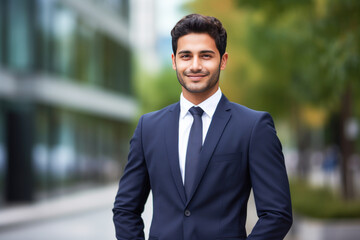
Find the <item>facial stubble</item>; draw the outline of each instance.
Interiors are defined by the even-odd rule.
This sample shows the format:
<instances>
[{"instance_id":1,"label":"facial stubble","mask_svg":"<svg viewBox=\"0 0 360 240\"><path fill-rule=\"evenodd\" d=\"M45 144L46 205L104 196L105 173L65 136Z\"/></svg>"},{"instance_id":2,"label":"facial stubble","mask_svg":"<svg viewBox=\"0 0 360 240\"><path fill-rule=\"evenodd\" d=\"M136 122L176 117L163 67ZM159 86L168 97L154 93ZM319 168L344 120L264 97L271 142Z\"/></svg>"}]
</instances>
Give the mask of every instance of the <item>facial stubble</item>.
<instances>
[{"instance_id":1,"label":"facial stubble","mask_svg":"<svg viewBox=\"0 0 360 240\"><path fill-rule=\"evenodd\" d=\"M211 75L207 82L207 84L204 88L198 89L192 89L188 86L186 84L184 80L183 81L183 76L186 76L185 71L180 74L176 68L176 73L178 80L178 81L184 89L185 88L188 92L193 93L202 93L207 91L211 89L218 83L220 75L221 68L221 64L220 62L218 69L215 73ZM191 71L190 73L197 74L202 72L197 72ZM208 71L206 75L210 75L208 73Z\"/></svg>"}]
</instances>

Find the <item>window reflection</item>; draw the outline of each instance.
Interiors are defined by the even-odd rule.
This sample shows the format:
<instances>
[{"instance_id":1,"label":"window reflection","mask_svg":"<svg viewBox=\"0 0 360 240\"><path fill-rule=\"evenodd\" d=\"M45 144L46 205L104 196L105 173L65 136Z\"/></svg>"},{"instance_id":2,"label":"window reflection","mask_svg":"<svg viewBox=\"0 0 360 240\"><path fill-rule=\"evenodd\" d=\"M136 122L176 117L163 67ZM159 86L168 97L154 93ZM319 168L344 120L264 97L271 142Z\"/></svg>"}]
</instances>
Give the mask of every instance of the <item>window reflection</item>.
<instances>
[{"instance_id":1,"label":"window reflection","mask_svg":"<svg viewBox=\"0 0 360 240\"><path fill-rule=\"evenodd\" d=\"M116 180L123 169L125 162L127 141L129 134L127 126L111 120L91 117L71 111L60 109L55 110L44 106L38 108L36 119L36 128L37 136L33 154L36 177L36 188L39 196L56 193L56 192L78 183L97 184L110 182Z\"/></svg>"},{"instance_id":2,"label":"window reflection","mask_svg":"<svg viewBox=\"0 0 360 240\"><path fill-rule=\"evenodd\" d=\"M28 86L32 86L32 82L38 73L51 77L50 81L60 81L65 80L72 85L88 87L90 85L105 94L116 93L123 95L131 96L131 49L127 46L102 31L101 27L95 25L68 5L63 4L61 0L0 0L0 75L3 71L13 76L17 76L12 79L19 88L26 82ZM84 185L103 184L117 179L124 167L128 147L129 131L129 120L121 120L117 118L88 112L84 109L70 109L59 104L44 100L37 102L36 95L29 103L24 100L18 101L18 96L8 99L0 92L0 205L4 194L4 188L14 188L15 185L7 186L5 175L8 174L6 166L10 160L6 152L13 152L16 148L14 143L8 149L7 138L5 131L9 124L9 110L14 103L21 109L23 104L31 106L26 114L15 109L11 110L22 124L25 130L30 133L34 130L34 137L28 136L25 149L31 149L26 163L31 162L34 172L31 172L35 186L29 192L33 191L37 198L52 196L70 189ZM104 14L111 12L117 15L127 23L128 15L128 0L118 0L98 1L88 1L98 4L102 9L107 9ZM26 116L35 116L34 124L27 122ZM18 176L19 172L14 170L10 173ZM15 131L12 135L20 138L19 134ZM16 122L10 125L16 130Z\"/></svg>"},{"instance_id":3,"label":"window reflection","mask_svg":"<svg viewBox=\"0 0 360 240\"><path fill-rule=\"evenodd\" d=\"M5 135L4 130L5 132L4 123L3 105L0 101L0 204L3 200L4 192L5 184L4 186L5 178L5 167L6 169L5 160L5 148L4 143L5 145L4 137Z\"/></svg>"},{"instance_id":4,"label":"window reflection","mask_svg":"<svg viewBox=\"0 0 360 240\"><path fill-rule=\"evenodd\" d=\"M36 59L38 70L43 71L60 74L65 79L99 87L124 94L131 95L131 90L129 82L131 67L130 59L131 55L130 49L108 36L84 19L77 15L75 11L55 0L37 0L37 21L36 42L37 48ZM98 4L107 6L122 6L118 8L128 12L128 1L113 1L113 3L98 3ZM128 19L128 13L121 16Z\"/></svg>"},{"instance_id":5,"label":"window reflection","mask_svg":"<svg viewBox=\"0 0 360 240\"><path fill-rule=\"evenodd\" d=\"M2 65L3 61L3 56L4 42L3 38L4 34L3 33L4 29L3 25L5 24L4 21L5 16L4 15L4 9L3 0L0 0L0 66Z\"/></svg>"},{"instance_id":6,"label":"window reflection","mask_svg":"<svg viewBox=\"0 0 360 240\"><path fill-rule=\"evenodd\" d=\"M32 18L30 9L32 1L14 0L7 2L7 6L8 16L8 22L12 25L7 28L7 34L6 32L8 46L7 51L8 51L9 67L15 70L20 71L25 71L29 70L32 60L32 56L33 50L31 46L32 42L31 33L32 27L33 29L31 18Z\"/></svg>"},{"instance_id":7,"label":"window reflection","mask_svg":"<svg viewBox=\"0 0 360 240\"><path fill-rule=\"evenodd\" d=\"M36 5L36 22L37 26L35 34L36 34L36 41L37 57L35 60L37 64L37 70L41 70L43 71L50 72L54 71L52 61L53 63L53 55L51 50L53 49L53 42L54 20L53 16L55 11L56 0L37 0Z\"/></svg>"},{"instance_id":8,"label":"window reflection","mask_svg":"<svg viewBox=\"0 0 360 240\"><path fill-rule=\"evenodd\" d=\"M54 24L54 28L53 32L55 41L54 42L54 54L53 69L58 73L65 77L72 78L74 77L75 57L76 51L75 44L76 37L75 39L76 22L75 15L72 11L61 6L58 6L53 16Z\"/></svg>"},{"instance_id":9,"label":"window reflection","mask_svg":"<svg viewBox=\"0 0 360 240\"><path fill-rule=\"evenodd\" d=\"M129 1L127 0L92 0L92 1L101 6L102 6L111 11L115 14L120 15L118 16L122 17L126 20L128 19L129 7Z\"/></svg>"}]
</instances>

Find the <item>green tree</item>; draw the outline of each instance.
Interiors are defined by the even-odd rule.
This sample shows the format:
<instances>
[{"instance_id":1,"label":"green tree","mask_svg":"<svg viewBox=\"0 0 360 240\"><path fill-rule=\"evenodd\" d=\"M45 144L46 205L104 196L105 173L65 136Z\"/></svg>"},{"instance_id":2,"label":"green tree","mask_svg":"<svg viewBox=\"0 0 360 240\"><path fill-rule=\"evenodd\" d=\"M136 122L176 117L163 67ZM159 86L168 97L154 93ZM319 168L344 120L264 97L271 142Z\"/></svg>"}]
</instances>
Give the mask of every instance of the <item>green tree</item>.
<instances>
[{"instance_id":1,"label":"green tree","mask_svg":"<svg viewBox=\"0 0 360 240\"><path fill-rule=\"evenodd\" d=\"M266 1L254 0L220 1L206 0L199 0L189 6L194 10L203 14L219 16L230 33L228 49L230 53L229 68L224 75L225 89L230 89L230 95L234 100L259 109L264 108L275 115L290 119L294 125L297 133L298 147L301 154L308 143L309 127L303 120L303 111L308 107L323 109L329 116L339 116L339 123L336 129L342 156L342 185L344 199L351 199L354 195L353 182L349 165L349 160L354 150L353 145L355 140L345 134L347 123L357 112L359 101L360 21L360 1L354 0L302 0L297 1L279 0Z\"/></svg>"},{"instance_id":2,"label":"green tree","mask_svg":"<svg viewBox=\"0 0 360 240\"><path fill-rule=\"evenodd\" d=\"M158 110L166 106L174 103L178 101L180 96L181 91L181 87L177 80L176 73L171 67L163 69L158 72L154 72L150 73L143 70L138 66L136 71L135 78L136 90L141 107L141 114L149 112Z\"/></svg>"}]
</instances>

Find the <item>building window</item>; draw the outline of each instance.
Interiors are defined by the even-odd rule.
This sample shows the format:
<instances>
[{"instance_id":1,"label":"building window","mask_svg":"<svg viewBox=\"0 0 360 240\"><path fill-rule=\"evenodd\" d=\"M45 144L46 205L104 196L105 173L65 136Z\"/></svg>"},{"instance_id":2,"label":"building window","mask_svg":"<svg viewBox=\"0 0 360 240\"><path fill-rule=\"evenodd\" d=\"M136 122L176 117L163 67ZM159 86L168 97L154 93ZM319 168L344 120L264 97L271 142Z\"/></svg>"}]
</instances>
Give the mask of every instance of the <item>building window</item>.
<instances>
[{"instance_id":1,"label":"building window","mask_svg":"<svg viewBox=\"0 0 360 240\"><path fill-rule=\"evenodd\" d=\"M116 181L125 165L126 159L127 145L129 134L127 124L124 123L78 113L63 109L38 106L36 112L36 137L33 152L33 163L36 177L35 182L35 190L37 198L41 198L49 196L78 187L82 185L94 185Z\"/></svg>"},{"instance_id":2,"label":"building window","mask_svg":"<svg viewBox=\"0 0 360 240\"><path fill-rule=\"evenodd\" d=\"M0 204L4 195L5 185L12 193L18 190L17 185L10 182L4 176L25 176L14 167L11 173L8 168L17 158L21 164L30 164L24 167L30 187L22 186L29 191L23 199L37 198L46 197L80 185L98 184L116 181L125 165L129 138L129 122L123 122L105 115L94 115L83 110L66 108L60 103L55 104L49 100L29 96L29 102L17 102L18 94L12 100L12 95L7 96L6 109L1 108L6 103L0 94ZM109 92L130 95L131 49L102 31L98 25L88 20L86 15L78 14L77 10L59 0L0 0L0 71L5 70L18 88L24 86L22 81L32 84L38 73L45 73L41 78L49 74L52 81L62 79L87 85L91 85L103 90L105 96ZM125 13L121 18L125 20L128 16L127 1L119 0L105 2L117 13ZM25 112L9 111L8 106L13 104L20 108L30 106ZM31 134L18 135L18 124ZM12 154L24 152L17 149L19 145L25 150L27 158ZM35 122L27 121L31 118L35 117ZM18 138L10 141L9 136ZM40 89L42 81L38 81ZM109 10L102 13L109 14ZM32 187L33 180L36 185ZM12 201L13 197L6 200ZM9 124L12 130L10 134ZM11 120L16 119L19 123Z\"/></svg>"},{"instance_id":3,"label":"building window","mask_svg":"<svg viewBox=\"0 0 360 240\"><path fill-rule=\"evenodd\" d=\"M8 25L5 36L7 36L8 49L7 47L8 55L7 53L9 67L14 70L22 72L29 70L31 66L33 49L32 45L33 43L33 39L31 35L33 31L34 21L31 14L34 13L33 8L32 1L13 0L7 2L8 18Z\"/></svg>"},{"instance_id":4,"label":"building window","mask_svg":"<svg viewBox=\"0 0 360 240\"><path fill-rule=\"evenodd\" d=\"M37 52L36 53L36 70L42 70L40 71L50 72L54 71L52 62L53 56L53 49L54 45L53 38L54 26L53 28L54 22L54 18L53 18L56 7L56 0L37 0L37 11L36 18L37 22L36 35L36 39L35 43Z\"/></svg>"},{"instance_id":5,"label":"building window","mask_svg":"<svg viewBox=\"0 0 360 240\"><path fill-rule=\"evenodd\" d=\"M4 8L5 0L0 0L0 66L2 65L4 61L3 58L3 49L5 49L4 45L4 41L3 39L5 35L4 33L5 29L5 22L4 24L5 16L5 10Z\"/></svg>"},{"instance_id":6,"label":"building window","mask_svg":"<svg viewBox=\"0 0 360 240\"><path fill-rule=\"evenodd\" d=\"M38 15L37 20L38 25L37 38L36 42L38 51L37 56L39 56L39 70L45 71L58 74L66 79L100 87L101 88L128 95L131 94L130 84L131 60L131 51L120 43L111 38L79 16L75 11L55 0L37 0ZM124 1L113 1L116 6L125 5Z\"/></svg>"},{"instance_id":7,"label":"building window","mask_svg":"<svg viewBox=\"0 0 360 240\"><path fill-rule=\"evenodd\" d=\"M75 46L76 36L76 17L75 13L71 10L60 5L58 5L56 10L53 16L54 24L54 28L53 32L54 36L54 50L53 69L58 73L68 78L73 78L75 75L76 62L75 61L76 52L77 50Z\"/></svg>"},{"instance_id":8,"label":"building window","mask_svg":"<svg viewBox=\"0 0 360 240\"><path fill-rule=\"evenodd\" d=\"M130 82L131 63L130 62L130 50L126 49L111 39L104 36L102 39L102 48L103 70L104 86L109 89L125 94L130 94L130 85L126 82Z\"/></svg>"},{"instance_id":9,"label":"building window","mask_svg":"<svg viewBox=\"0 0 360 240\"><path fill-rule=\"evenodd\" d=\"M3 200L4 194L5 180L5 176L6 170L5 172L6 166L6 155L5 148L6 150L4 138L5 136L5 131L4 114L3 107L4 103L0 100L0 204L4 199Z\"/></svg>"}]
</instances>

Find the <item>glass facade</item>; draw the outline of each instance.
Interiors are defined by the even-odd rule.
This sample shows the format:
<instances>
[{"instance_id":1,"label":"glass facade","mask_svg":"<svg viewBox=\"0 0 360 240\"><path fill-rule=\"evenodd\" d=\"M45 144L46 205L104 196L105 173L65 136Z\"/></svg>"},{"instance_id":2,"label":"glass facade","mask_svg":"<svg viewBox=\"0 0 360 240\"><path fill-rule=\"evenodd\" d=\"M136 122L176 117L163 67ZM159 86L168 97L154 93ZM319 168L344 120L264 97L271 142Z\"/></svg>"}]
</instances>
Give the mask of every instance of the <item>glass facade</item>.
<instances>
[{"instance_id":1,"label":"glass facade","mask_svg":"<svg viewBox=\"0 0 360 240\"><path fill-rule=\"evenodd\" d=\"M14 93L0 90L0 205L6 201L33 200L63 193L75 188L117 181L126 161L131 120L89 111L85 108L73 108L46 100L38 100L37 95L27 98L22 96L20 91ZM10 81L19 89L32 85L31 81L36 81L36 75L41 74L52 77L49 81L64 81L75 86L73 92L80 88L93 89L101 92L100 96L115 95L132 99L131 80L131 53L130 44L123 43L102 31L100 26L79 13L77 9L65 4L60 0L0 0L0 77L5 73L15 77ZM88 0L88 4L96 4L104 15L110 11L114 13L127 24L129 16L129 0L112 0L104 1ZM17 186L23 187L26 197L14 194L14 188L21 189ZM32 182L28 185L14 180L21 176L27 176L25 181ZM19 167L29 166L28 170L18 171ZM21 156L16 152L25 152Z\"/></svg>"},{"instance_id":2,"label":"glass facade","mask_svg":"<svg viewBox=\"0 0 360 240\"><path fill-rule=\"evenodd\" d=\"M4 7L1 0L0 1L0 68L3 62L3 38L2 40L4 33L3 35L3 31L4 27L3 28L4 22Z\"/></svg>"},{"instance_id":3,"label":"glass facade","mask_svg":"<svg viewBox=\"0 0 360 240\"><path fill-rule=\"evenodd\" d=\"M104 7L109 10L121 17L126 21L128 21L129 15L129 10L128 12L129 6L129 1L127 0L91 0L95 3L99 5Z\"/></svg>"},{"instance_id":4,"label":"glass facade","mask_svg":"<svg viewBox=\"0 0 360 240\"><path fill-rule=\"evenodd\" d=\"M123 169L125 162L118 159L126 159L128 132L128 125L107 119L97 118L63 109L56 109L43 106L38 106L36 113L36 130L37 134L34 143L33 160L34 158L35 183L35 187L38 191L40 198L44 194L56 194L68 189L76 183L81 183L89 185L106 183L112 181L118 177Z\"/></svg>"},{"instance_id":5,"label":"glass facade","mask_svg":"<svg viewBox=\"0 0 360 240\"><path fill-rule=\"evenodd\" d=\"M67 79L73 79L78 82L99 87L124 94L131 94L131 89L127 79L131 78L131 64L130 59L131 53L130 49L109 37L105 35L85 19L79 17L75 10L63 5L60 1L50 0L36 0L37 19L36 28L36 39L39 56L36 60L37 70L55 73ZM114 2L128 2L126 1L111 1Z\"/></svg>"},{"instance_id":6,"label":"glass facade","mask_svg":"<svg viewBox=\"0 0 360 240\"><path fill-rule=\"evenodd\" d=\"M4 113L3 108L4 104L0 97L0 204L1 206L4 200L5 190L5 167L6 169L5 162L5 143L4 138L5 134ZM4 61L4 25L5 25L4 18L4 14L5 12L3 0L0 0L0 70Z\"/></svg>"},{"instance_id":7,"label":"glass facade","mask_svg":"<svg viewBox=\"0 0 360 240\"><path fill-rule=\"evenodd\" d=\"M12 0L0 0L0 62L8 68L18 72L27 72L31 71L46 72L59 75L67 79L121 93L131 95L131 88L127 81L131 76L130 49L105 34L87 20L79 16L76 11L56 0ZM128 19L128 1L108 1L108 3L97 3L101 5L112 6L110 2L115 5L119 5L118 9L124 18Z\"/></svg>"},{"instance_id":8,"label":"glass facade","mask_svg":"<svg viewBox=\"0 0 360 240\"><path fill-rule=\"evenodd\" d=\"M5 37L6 13L6 4L4 0L0 0L0 67L4 64L5 60L5 41L6 41Z\"/></svg>"},{"instance_id":9,"label":"glass facade","mask_svg":"<svg viewBox=\"0 0 360 240\"><path fill-rule=\"evenodd\" d=\"M5 183L5 171L6 167L5 156L5 142L4 137L5 135L4 118L3 104L4 105L0 100L0 206L4 199L4 193Z\"/></svg>"},{"instance_id":10,"label":"glass facade","mask_svg":"<svg viewBox=\"0 0 360 240\"><path fill-rule=\"evenodd\" d=\"M32 1L13 0L6 3L7 9L6 8L7 16L7 25L5 25L5 35L3 35L7 38L5 41L8 45L7 49L8 65L10 68L19 72L25 72L30 70L33 59L33 51L32 44L34 39L32 37L34 24L31 20L35 11L31 11L33 7L32 5Z\"/></svg>"}]
</instances>

